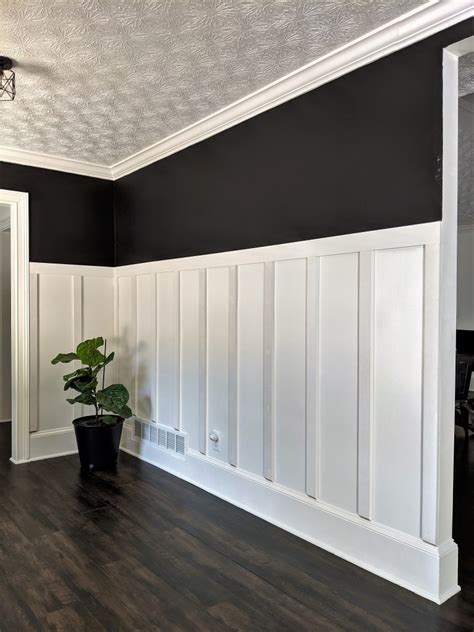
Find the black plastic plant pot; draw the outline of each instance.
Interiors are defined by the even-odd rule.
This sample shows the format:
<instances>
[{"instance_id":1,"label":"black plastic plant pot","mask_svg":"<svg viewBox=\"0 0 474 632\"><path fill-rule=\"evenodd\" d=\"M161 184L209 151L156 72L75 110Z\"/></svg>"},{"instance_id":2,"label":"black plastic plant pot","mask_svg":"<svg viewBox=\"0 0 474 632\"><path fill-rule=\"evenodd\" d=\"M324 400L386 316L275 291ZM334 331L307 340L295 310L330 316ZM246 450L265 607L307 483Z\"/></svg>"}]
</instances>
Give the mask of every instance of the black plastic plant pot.
<instances>
[{"instance_id":1,"label":"black plastic plant pot","mask_svg":"<svg viewBox=\"0 0 474 632\"><path fill-rule=\"evenodd\" d=\"M124 418L114 415L108 415L108 418L113 417L117 422L109 424L102 423L97 422L95 415L79 417L73 421L81 466L81 469L90 471L95 470L108 470L116 468L120 442L122 433Z\"/></svg>"}]
</instances>

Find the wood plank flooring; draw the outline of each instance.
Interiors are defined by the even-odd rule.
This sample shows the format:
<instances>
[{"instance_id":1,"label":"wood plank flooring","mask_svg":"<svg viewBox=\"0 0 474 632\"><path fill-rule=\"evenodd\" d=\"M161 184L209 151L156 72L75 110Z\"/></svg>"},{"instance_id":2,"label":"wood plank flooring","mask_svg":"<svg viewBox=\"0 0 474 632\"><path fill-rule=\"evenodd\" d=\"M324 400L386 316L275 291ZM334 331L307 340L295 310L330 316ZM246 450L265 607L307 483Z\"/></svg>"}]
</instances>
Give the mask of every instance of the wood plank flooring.
<instances>
[{"instance_id":1,"label":"wood plank flooring","mask_svg":"<svg viewBox=\"0 0 474 632\"><path fill-rule=\"evenodd\" d=\"M0 630L7 632L36 630L139 631L157 630L228 631L362 631L445 632L474 630L474 435L466 447L461 433L456 442L456 502L455 533L461 552L461 583L463 591L440 607L364 571L174 477L128 455L122 453L118 473L80 474L76 455L15 466L8 461L10 427L0 423Z\"/></svg>"}]
</instances>

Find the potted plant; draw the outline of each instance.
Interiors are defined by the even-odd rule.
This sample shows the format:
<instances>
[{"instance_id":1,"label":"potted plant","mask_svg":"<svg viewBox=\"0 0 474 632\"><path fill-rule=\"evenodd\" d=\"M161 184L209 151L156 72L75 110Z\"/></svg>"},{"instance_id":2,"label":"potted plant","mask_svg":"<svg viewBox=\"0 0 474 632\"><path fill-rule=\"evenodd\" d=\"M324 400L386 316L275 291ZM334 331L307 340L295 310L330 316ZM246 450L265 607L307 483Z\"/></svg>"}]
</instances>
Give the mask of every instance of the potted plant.
<instances>
[{"instance_id":1,"label":"potted plant","mask_svg":"<svg viewBox=\"0 0 474 632\"><path fill-rule=\"evenodd\" d=\"M123 384L115 384L105 387L105 367L114 360L115 352L107 355L106 344L101 336L80 343L75 352L58 354L52 361L52 365L80 361L83 366L64 376L64 391L73 390L79 394L66 400L72 404L81 404L94 407L95 414L77 418L73 420L81 467L86 470L113 469L116 465L124 420L132 415L132 410L128 407L129 393ZM104 352L99 350L104 346Z\"/></svg>"}]
</instances>

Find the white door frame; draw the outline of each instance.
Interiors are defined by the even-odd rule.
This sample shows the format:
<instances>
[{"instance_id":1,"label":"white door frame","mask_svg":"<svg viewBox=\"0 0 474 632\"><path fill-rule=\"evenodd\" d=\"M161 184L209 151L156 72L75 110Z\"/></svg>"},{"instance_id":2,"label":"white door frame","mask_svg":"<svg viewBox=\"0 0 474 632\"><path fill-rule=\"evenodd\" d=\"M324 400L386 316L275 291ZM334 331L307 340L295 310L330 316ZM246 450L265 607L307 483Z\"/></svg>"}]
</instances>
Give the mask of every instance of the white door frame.
<instances>
[{"instance_id":1,"label":"white door frame","mask_svg":"<svg viewBox=\"0 0 474 632\"><path fill-rule=\"evenodd\" d=\"M0 189L0 203L9 205L10 209L11 235L11 295L12 395L12 452L11 461L16 464L26 462L29 458L29 301L29 202L28 193Z\"/></svg>"},{"instance_id":2,"label":"white door frame","mask_svg":"<svg viewBox=\"0 0 474 632\"><path fill-rule=\"evenodd\" d=\"M439 455L438 494L438 541L443 542L451 537L452 526L454 454L454 418L457 288L457 238L458 216L458 65L459 57L474 51L474 35L447 47L443 51L443 183L440 262L440 306L439 329L439 427L438 450Z\"/></svg>"}]
</instances>

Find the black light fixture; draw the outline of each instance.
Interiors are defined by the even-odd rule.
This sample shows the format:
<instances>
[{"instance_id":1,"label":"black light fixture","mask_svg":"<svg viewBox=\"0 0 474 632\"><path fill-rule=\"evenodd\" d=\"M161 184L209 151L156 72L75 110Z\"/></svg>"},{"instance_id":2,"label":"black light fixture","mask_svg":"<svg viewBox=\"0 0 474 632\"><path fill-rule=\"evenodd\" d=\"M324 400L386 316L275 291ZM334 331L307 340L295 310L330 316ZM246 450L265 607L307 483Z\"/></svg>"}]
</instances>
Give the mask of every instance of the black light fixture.
<instances>
[{"instance_id":1,"label":"black light fixture","mask_svg":"<svg viewBox=\"0 0 474 632\"><path fill-rule=\"evenodd\" d=\"M15 85L15 72L12 70L13 64L12 60L4 56L0 56L0 101L14 100L16 92Z\"/></svg>"}]
</instances>

